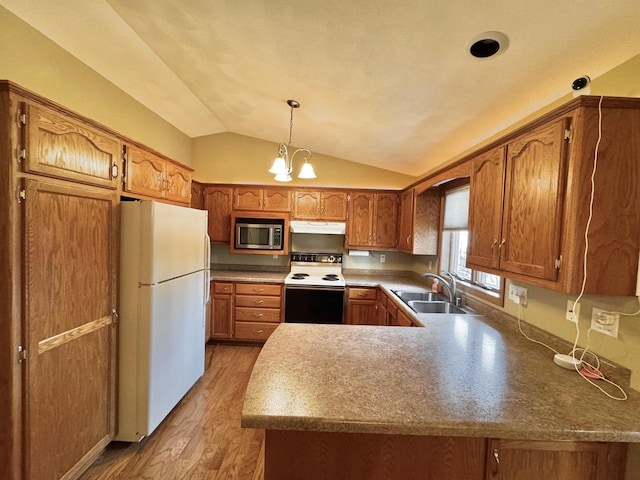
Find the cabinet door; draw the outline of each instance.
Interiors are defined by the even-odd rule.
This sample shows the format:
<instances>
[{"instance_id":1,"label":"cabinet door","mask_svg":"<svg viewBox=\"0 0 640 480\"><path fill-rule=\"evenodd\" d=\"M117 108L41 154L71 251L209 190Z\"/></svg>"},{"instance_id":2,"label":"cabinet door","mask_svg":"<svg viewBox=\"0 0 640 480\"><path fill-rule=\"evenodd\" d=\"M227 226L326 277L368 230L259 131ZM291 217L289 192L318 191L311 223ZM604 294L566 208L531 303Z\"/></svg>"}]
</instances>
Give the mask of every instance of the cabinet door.
<instances>
[{"instance_id":1,"label":"cabinet door","mask_svg":"<svg viewBox=\"0 0 640 480\"><path fill-rule=\"evenodd\" d=\"M263 188L263 210L270 211L291 212L292 208L292 194L290 190L271 188Z\"/></svg>"},{"instance_id":2,"label":"cabinet door","mask_svg":"<svg viewBox=\"0 0 640 480\"><path fill-rule=\"evenodd\" d=\"M21 132L26 136L22 140L26 150L24 157L24 171L100 186L116 189L119 176L119 167L122 155L121 143L115 138L75 120L41 106L22 104L22 110L25 114L26 127Z\"/></svg>"},{"instance_id":3,"label":"cabinet door","mask_svg":"<svg viewBox=\"0 0 640 480\"><path fill-rule=\"evenodd\" d=\"M377 302L368 300L357 300L349 299L347 306L347 324L354 325L379 325Z\"/></svg>"},{"instance_id":4,"label":"cabinet door","mask_svg":"<svg viewBox=\"0 0 640 480\"><path fill-rule=\"evenodd\" d=\"M172 163L168 162L166 164L166 191L165 195L168 200L189 204L191 200L191 173L189 170Z\"/></svg>"},{"instance_id":5,"label":"cabinet door","mask_svg":"<svg viewBox=\"0 0 640 480\"><path fill-rule=\"evenodd\" d=\"M212 312L210 336L213 339L229 339L233 338L233 318L232 314L233 310L233 295L229 294L212 294Z\"/></svg>"},{"instance_id":6,"label":"cabinet door","mask_svg":"<svg viewBox=\"0 0 640 480\"><path fill-rule=\"evenodd\" d=\"M24 204L24 299L23 322L28 358L25 364L25 413L24 422L26 479L61 479L68 471L82 469L112 438L115 428L115 378L116 328L112 312L116 307L117 271L117 198L115 193L95 188L25 180L26 200Z\"/></svg>"},{"instance_id":7,"label":"cabinet door","mask_svg":"<svg viewBox=\"0 0 640 480\"><path fill-rule=\"evenodd\" d=\"M469 228L469 244L467 258L467 265L483 267L498 268L499 264L498 250L501 239L501 224L503 203L504 181L505 147L499 147L480 156L473 161L470 188L468 230Z\"/></svg>"},{"instance_id":8,"label":"cabinet door","mask_svg":"<svg viewBox=\"0 0 640 480\"><path fill-rule=\"evenodd\" d=\"M391 193L387 194L375 194L375 204L373 222L373 246L391 248L395 248L397 237L397 206L398 198L397 194Z\"/></svg>"},{"instance_id":9,"label":"cabinet door","mask_svg":"<svg viewBox=\"0 0 640 480\"><path fill-rule=\"evenodd\" d=\"M263 191L261 188L245 187L236 187L234 189L233 208L239 210L261 210L263 203Z\"/></svg>"},{"instance_id":10,"label":"cabinet door","mask_svg":"<svg viewBox=\"0 0 640 480\"><path fill-rule=\"evenodd\" d=\"M624 478L624 458L625 444L612 444L589 442L557 442L502 440L490 440L487 452L487 480L620 480Z\"/></svg>"},{"instance_id":11,"label":"cabinet door","mask_svg":"<svg viewBox=\"0 0 640 480\"><path fill-rule=\"evenodd\" d=\"M373 193L352 193L350 197L349 206L349 217L347 225L346 247L366 247L371 246L372 242Z\"/></svg>"},{"instance_id":12,"label":"cabinet door","mask_svg":"<svg viewBox=\"0 0 640 480\"><path fill-rule=\"evenodd\" d=\"M295 219L303 219L312 220L320 218L321 204L321 196L320 192L300 191L296 191L294 195L294 210L293 215Z\"/></svg>"},{"instance_id":13,"label":"cabinet door","mask_svg":"<svg viewBox=\"0 0 640 480\"><path fill-rule=\"evenodd\" d=\"M199 182L191 181L191 206L192 208L204 210L205 209L204 204L204 187Z\"/></svg>"},{"instance_id":14,"label":"cabinet door","mask_svg":"<svg viewBox=\"0 0 640 480\"><path fill-rule=\"evenodd\" d=\"M564 188L566 145L565 135L566 123L564 118L539 127L509 143L507 147L506 182L502 226L502 237L504 241L500 249L500 269L548 280L555 280L557 276L555 262L559 256Z\"/></svg>"},{"instance_id":15,"label":"cabinet door","mask_svg":"<svg viewBox=\"0 0 640 480\"><path fill-rule=\"evenodd\" d=\"M414 190L408 190L403 192L402 193L400 199L400 213L397 249L408 253L412 253L413 243L413 233L414 195Z\"/></svg>"},{"instance_id":16,"label":"cabinet door","mask_svg":"<svg viewBox=\"0 0 640 480\"><path fill-rule=\"evenodd\" d=\"M345 221L347 217L347 192L321 192L321 219L329 221Z\"/></svg>"},{"instance_id":17,"label":"cabinet door","mask_svg":"<svg viewBox=\"0 0 640 480\"><path fill-rule=\"evenodd\" d=\"M207 186L204 190L204 206L208 213L208 233L212 242L227 243L230 241L232 199L232 191L231 187L223 187Z\"/></svg>"},{"instance_id":18,"label":"cabinet door","mask_svg":"<svg viewBox=\"0 0 640 480\"><path fill-rule=\"evenodd\" d=\"M163 198L165 194L165 180L166 162L158 157L148 152L133 146L127 146L127 159L125 177L124 190L130 193L159 198Z\"/></svg>"}]
</instances>

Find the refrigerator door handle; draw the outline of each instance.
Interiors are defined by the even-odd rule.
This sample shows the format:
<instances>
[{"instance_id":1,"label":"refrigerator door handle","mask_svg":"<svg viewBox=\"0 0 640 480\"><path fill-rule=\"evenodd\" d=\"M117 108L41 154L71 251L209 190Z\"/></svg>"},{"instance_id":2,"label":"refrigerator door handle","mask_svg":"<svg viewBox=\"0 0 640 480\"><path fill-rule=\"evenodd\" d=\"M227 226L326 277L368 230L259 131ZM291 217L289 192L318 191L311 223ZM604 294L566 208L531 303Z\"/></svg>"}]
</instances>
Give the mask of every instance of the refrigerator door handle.
<instances>
[{"instance_id":1,"label":"refrigerator door handle","mask_svg":"<svg viewBox=\"0 0 640 480\"><path fill-rule=\"evenodd\" d=\"M211 249L210 237L207 233L205 236L205 267L204 265L205 273L205 277L204 275L205 282L204 286L205 292L204 298L206 299L205 303L207 304L211 301L210 292L210 271Z\"/></svg>"}]
</instances>

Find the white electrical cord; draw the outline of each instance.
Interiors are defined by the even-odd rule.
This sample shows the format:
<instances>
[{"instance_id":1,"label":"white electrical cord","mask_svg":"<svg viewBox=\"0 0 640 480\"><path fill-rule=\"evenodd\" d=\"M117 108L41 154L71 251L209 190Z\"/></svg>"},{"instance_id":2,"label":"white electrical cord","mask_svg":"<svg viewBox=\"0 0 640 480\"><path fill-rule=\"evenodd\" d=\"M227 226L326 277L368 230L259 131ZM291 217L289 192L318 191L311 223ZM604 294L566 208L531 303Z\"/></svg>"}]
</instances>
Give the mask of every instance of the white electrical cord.
<instances>
[{"instance_id":1,"label":"white electrical cord","mask_svg":"<svg viewBox=\"0 0 640 480\"><path fill-rule=\"evenodd\" d=\"M599 370L600 360L596 354L588 350L590 341L590 333L593 328L589 328L587 332L587 346L584 348L577 347L580 335L578 318L575 319L576 337L570 354L574 361L574 367L576 371L581 377L594 386L611 399L622 401L626 400L628 396L621 386L605 378ZM584 235L585 247L583 261L583 279L580 293L574 302L571 310L575 313L577 305L583 297L585 292L587 277L587 263L589 243L588 235L593 215L593 208L595 193L595 176L597 169L599 147L602 139L602 104L603 98L601 95L598 107L598 137L595 148L593 167L591 178L591 191L589 207L589 214ZM594 369L598 375L596 378L605 382L617 388L622 394L621 398L610 394L594 382L583 373L581 365L586 365L593 373ZM523 332L521 325L521 313L522 305L519 303L518 314L518 328L521 334L530 341L541 345L557 354L560 353L548 345L542 342L531 338ZM597 366L595 366L585 361L584 358L586 354L592 355ZM576 354L577 350L582 350L581 356L576 363ZM636 315L640 313L640 309L636 314L622 314L625 315ZM607 312L610 313L619 313L617 312Z\"/></svg>"}]
</instances>

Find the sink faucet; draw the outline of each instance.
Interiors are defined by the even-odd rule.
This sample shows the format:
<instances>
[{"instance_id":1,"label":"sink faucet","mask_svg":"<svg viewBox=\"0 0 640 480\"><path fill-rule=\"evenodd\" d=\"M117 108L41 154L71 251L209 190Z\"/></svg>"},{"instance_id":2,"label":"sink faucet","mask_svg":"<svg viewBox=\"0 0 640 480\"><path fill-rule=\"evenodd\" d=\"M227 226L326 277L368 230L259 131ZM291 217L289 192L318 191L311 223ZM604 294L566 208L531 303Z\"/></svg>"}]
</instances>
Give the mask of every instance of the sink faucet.
<instances>
[{"instance_id":1,"label":"sink faucet","mask_svg":"<svg viewBox=\"0 0 640 480\"><path fill-rule=\"evenodd\" d=\"M433 273L427 272L421 275L426 278L431 278L436 279L447 289L449 297L449 303L455 304L456 294L456 280L454 276L450 272L446 271L441 272L449 277L450 281L445 280L442 276Z\"/></svg>"}]
</instances>

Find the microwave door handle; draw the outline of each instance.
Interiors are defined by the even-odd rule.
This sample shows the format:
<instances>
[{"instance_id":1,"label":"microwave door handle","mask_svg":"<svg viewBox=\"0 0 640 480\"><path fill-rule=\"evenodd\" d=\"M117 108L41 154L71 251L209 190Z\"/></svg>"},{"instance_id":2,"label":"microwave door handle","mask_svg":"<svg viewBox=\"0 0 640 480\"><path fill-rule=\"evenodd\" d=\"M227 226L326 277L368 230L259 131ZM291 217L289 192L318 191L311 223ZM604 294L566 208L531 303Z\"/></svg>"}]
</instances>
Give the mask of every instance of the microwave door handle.
<instances>
[{"instance_id":1,"label":"microwave door handle","mask_svg":"<svg viewBox=\"0 0 640 480\"><path fill-rule=\"evenodd\" d=\"M273 226L272 225L269 229L269 245L272 249L274 246L274 237L275 227Z\"/></svg>"}]
</instances>

